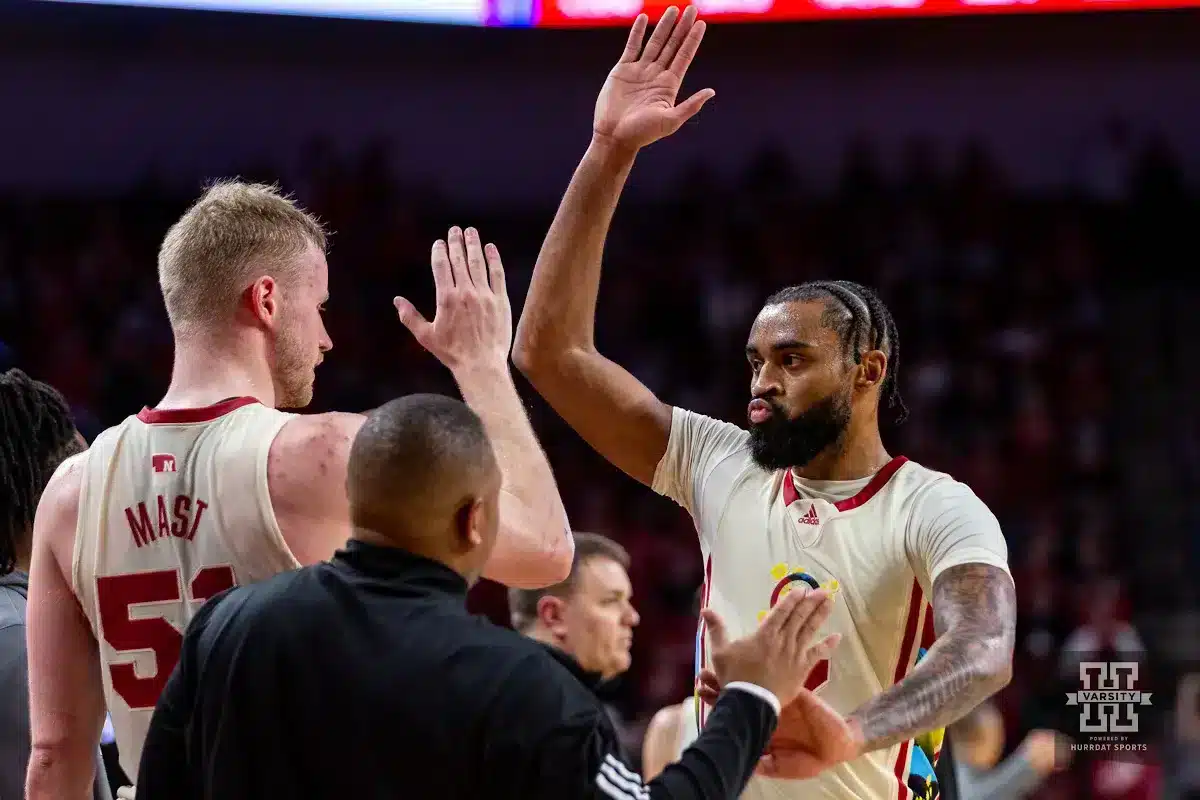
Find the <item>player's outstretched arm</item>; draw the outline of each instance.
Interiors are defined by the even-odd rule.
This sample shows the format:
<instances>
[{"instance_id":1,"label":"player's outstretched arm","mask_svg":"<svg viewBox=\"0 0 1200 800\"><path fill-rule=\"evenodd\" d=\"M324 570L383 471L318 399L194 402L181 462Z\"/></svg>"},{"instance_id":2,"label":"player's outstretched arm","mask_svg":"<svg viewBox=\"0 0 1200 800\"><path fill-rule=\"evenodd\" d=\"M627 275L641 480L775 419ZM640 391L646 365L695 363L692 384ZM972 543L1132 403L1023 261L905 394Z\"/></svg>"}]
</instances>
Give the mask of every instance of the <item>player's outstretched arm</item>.
<instances>
[{"instance_id":1,"label":"player's outstretched arm","mask_svg":"<svg viewBox=\"0 0 1200 800\"><path fill-rule=\"evenodd\" d=\"M632 477L650 486L657 465L667 448L671 425L671 409L629 373L600 354L594 346L594 323L604 244L618 200L638 150L676 131L715 94L708 88L675 105L681 83L704 35L705 25L697 20L695 6L689 6L682 16L675 7L668 9L646 42L647 17L641 14L634 24L622 56L609 75L596 103L592 140L572 179L538 256L524 310L517 329L513 360L543 397L595 450Z\"/></svg>"},{"instance_id":2,"label":"player's outstretched arm","mask_svg":"<svg viewBox=\"0 0 1200 800\"><path fill-rule=\"evenodd\" d=\"M990 564L970 563L947 568L936 579L933 589L933 608L937 641L909 675L852 713L850 720L861 734L861 752L883 748L955 722L1009 682L1016 623L1016 601L1013 580L1004 569Z\"/></svg>"},{"instance_id":3,"label":"player's outstretched arm","mask_svg":"<svg viewBox=\"0 0 1200 800\"><path fill-rule=\"evenodd\" d=\"M67 577L70 571L82 467L81 456L65 462L46 487L35 516L27 620L31 739L32 747L26 782L26 795L29 800L59 800L91 798L96 761L95 756L104 722L105 704L96 642Z\"/></svg>"},{"instance_id":4,"label":"player's outstretched arm","mask_svg":"<svg viewBox=\"0 0 1200 800\"><path fill-rule=\"evenodd\" d=\"M512 587L539 588L563 581L570 572L575 547L553 472L533 430L512 379L509 362L513 338L512 313L499 251L492 243L484 246L476 229L451 228L447 240L435 242L431 257L437 305L434 321L427 321L406 298L395 298L399 318L421 344L451 370L466 403L479 415L490 438L502 475L500 503L500 534L484 572L486 577Z\"/></svg>"}]
</instances>

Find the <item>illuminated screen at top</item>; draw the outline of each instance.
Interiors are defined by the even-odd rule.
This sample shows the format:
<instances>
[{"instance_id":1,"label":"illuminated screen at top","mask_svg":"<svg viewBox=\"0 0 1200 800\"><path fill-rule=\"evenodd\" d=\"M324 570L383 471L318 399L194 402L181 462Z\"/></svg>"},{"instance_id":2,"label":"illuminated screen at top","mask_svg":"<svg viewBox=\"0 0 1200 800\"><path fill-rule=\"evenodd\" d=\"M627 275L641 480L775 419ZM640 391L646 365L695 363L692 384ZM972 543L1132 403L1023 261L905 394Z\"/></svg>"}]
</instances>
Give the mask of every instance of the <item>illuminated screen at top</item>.
<instances>
[{"instance_id":1,"label":"illuminated screen at top","mask_svg":"<svg viewBox=\"0 0 1200 800\"><path fill-rule=\"evenodd\" d=\"M673 0L46 0L50 2L98 3L112 5L341 17L503 27L596 27L628 24L642 11L657 19ZM1071 12L1200 7L1200 0L693 0L709 22L753 22L868 17L938 16L1005 13Z\"/></svg>"}]
</instances>

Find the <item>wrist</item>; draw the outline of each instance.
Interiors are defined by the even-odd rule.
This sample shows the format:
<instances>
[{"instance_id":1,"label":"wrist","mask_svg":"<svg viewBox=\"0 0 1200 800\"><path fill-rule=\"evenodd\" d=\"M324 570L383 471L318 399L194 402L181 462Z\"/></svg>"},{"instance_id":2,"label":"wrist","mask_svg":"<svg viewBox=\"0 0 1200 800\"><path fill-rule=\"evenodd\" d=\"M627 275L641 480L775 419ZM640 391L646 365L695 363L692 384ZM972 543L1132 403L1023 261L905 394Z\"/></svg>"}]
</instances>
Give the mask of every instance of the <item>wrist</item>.
<instances>
[{"instance_id":1,"label":"wrist","mask_svg":"<svg viewBox=\"0 0 1200 800\"><path fill-rule=\"evenodd\" d=\"M866 752L866 736L861 721L854 716L848 716L846 721L849 732L849 738L853 746L853 756L850 758L856 758Z\"/></svg>"},{"instance_id":2,"label":"wrist","mask_svg":"<svg viewBox=\"0 0 1200 800\"><path fill-rule=\"evenodd\" d=\"M496 358L473 360L461 363L450 369L461 392L465 395L473 390L490 391L499 384L512 381L507 359Z\"/></svg>"},{"instance_id":3,"label":"wrist","mask_svg":"<svg viewBox=\"0 0 1200 800\"><path fill-rule=\"evenodd\" d=\"M624 169L631 166L636 157L639 148L622 142L609 135L593 131L592 139L586 152L585 158L616 169Z\"/></svg>"}]
</instances>

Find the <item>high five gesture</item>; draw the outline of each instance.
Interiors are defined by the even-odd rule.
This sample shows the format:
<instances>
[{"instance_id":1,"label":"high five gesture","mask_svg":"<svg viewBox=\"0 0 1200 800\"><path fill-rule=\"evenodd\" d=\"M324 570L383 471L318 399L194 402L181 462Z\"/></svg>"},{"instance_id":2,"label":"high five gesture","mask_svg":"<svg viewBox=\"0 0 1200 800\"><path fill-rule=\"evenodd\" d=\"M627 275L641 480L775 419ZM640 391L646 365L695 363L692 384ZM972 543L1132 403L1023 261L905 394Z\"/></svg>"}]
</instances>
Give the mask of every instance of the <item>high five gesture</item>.
<instances>
[{"instance_id":1,"label":"high five gesture","mask_svg":"<svg viewBox=\"0 0 1200 800\"><path fill-rule=\"evenodd\" d=\"M637 150L673 133L698 112L715 93L712 89L702 89L676 106L676 99L683 80L704 36L705 23L697 20L696 6L688 6L681 16L676 7L670 7L661 18L649 40L644 41L649 18L644 14L639 15L631 30L623 54L608 76L597 101L593 128L595 136L607 139L622 147Z\"/></svg>"},{"instance_id":2,"label":"high five gesture","mask_svg":"<svg viewBox=\"0 0 1200 800\"><path fill-rule=\"evenodd\" d=\"M675 132L716 93L705 88L676 105L679 89L705 35L705 23L697 20L696 8L690 5L681 15L677 8L668 8L647 41L648 17L640 15L632 27L624 51L602 87L595 108L592 141L568 188L539 255L514 343L513 359L541 395L599 453L634 478L650 486L657 465L667 447L673 411L629 373L596 351L593 330L604 242L623 186L639 149Z\"/></svg>"}]
</instances>

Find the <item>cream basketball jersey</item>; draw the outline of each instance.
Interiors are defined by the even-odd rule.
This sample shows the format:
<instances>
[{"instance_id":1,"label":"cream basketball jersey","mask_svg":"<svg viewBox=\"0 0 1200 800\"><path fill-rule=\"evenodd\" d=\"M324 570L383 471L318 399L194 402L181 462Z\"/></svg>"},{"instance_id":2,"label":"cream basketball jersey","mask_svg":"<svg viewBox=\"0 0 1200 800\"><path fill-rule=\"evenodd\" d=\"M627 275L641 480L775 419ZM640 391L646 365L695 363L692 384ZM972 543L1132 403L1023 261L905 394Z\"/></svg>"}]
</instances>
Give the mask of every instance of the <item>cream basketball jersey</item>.
<instances>
[{"instance_id":1,"label":"cream basketball jersey","mask_svg":"<svg viewBox=\"0 0 1200 800\"><path fill-rule=\"evenodd\" d=\"M269 449L276 434L292 416L267 407L250 398L235 398L203 409L143 411L100 434L85 455L72 569L72 585L98 641L105 695L124 772L134 781L154 705L178 659L183 630L206 599L232 586L257 581L299 565L284 542L271 505L267 475Z\"/></svg>"},{"instance_id":2,"label":"cream basketball jersey","mask_svg":"<svg viewBox=\"0 0 1200 800\"><path fill-rule=\"evenodd\" d=\"M668 448L656 471L653 488L687 508L697 525L705 566L704 604L723 616L731 636L747 635L790 588L803 583L835 592L834 609L820 634L839 632L843 638L830 660L817 664L806 685L841 713L849 713L905 676L935 637L930 603L932 584L944 569L967 563L989 563L1007 571L1007 549L996 518L964 484L898 456L873 476L857 481L815 482L798 479L790 470L766 471L751 459L748 433L739 427L675 408ZM808 781L786 781L755 777L742 798L915 800L908 784L913 742L908 741L837 766ZM709 665L707 636L702 623L697 638L697 667ZM704 722L706 707L697 703L700 727Z\"/></svg>"}]
</instances>

